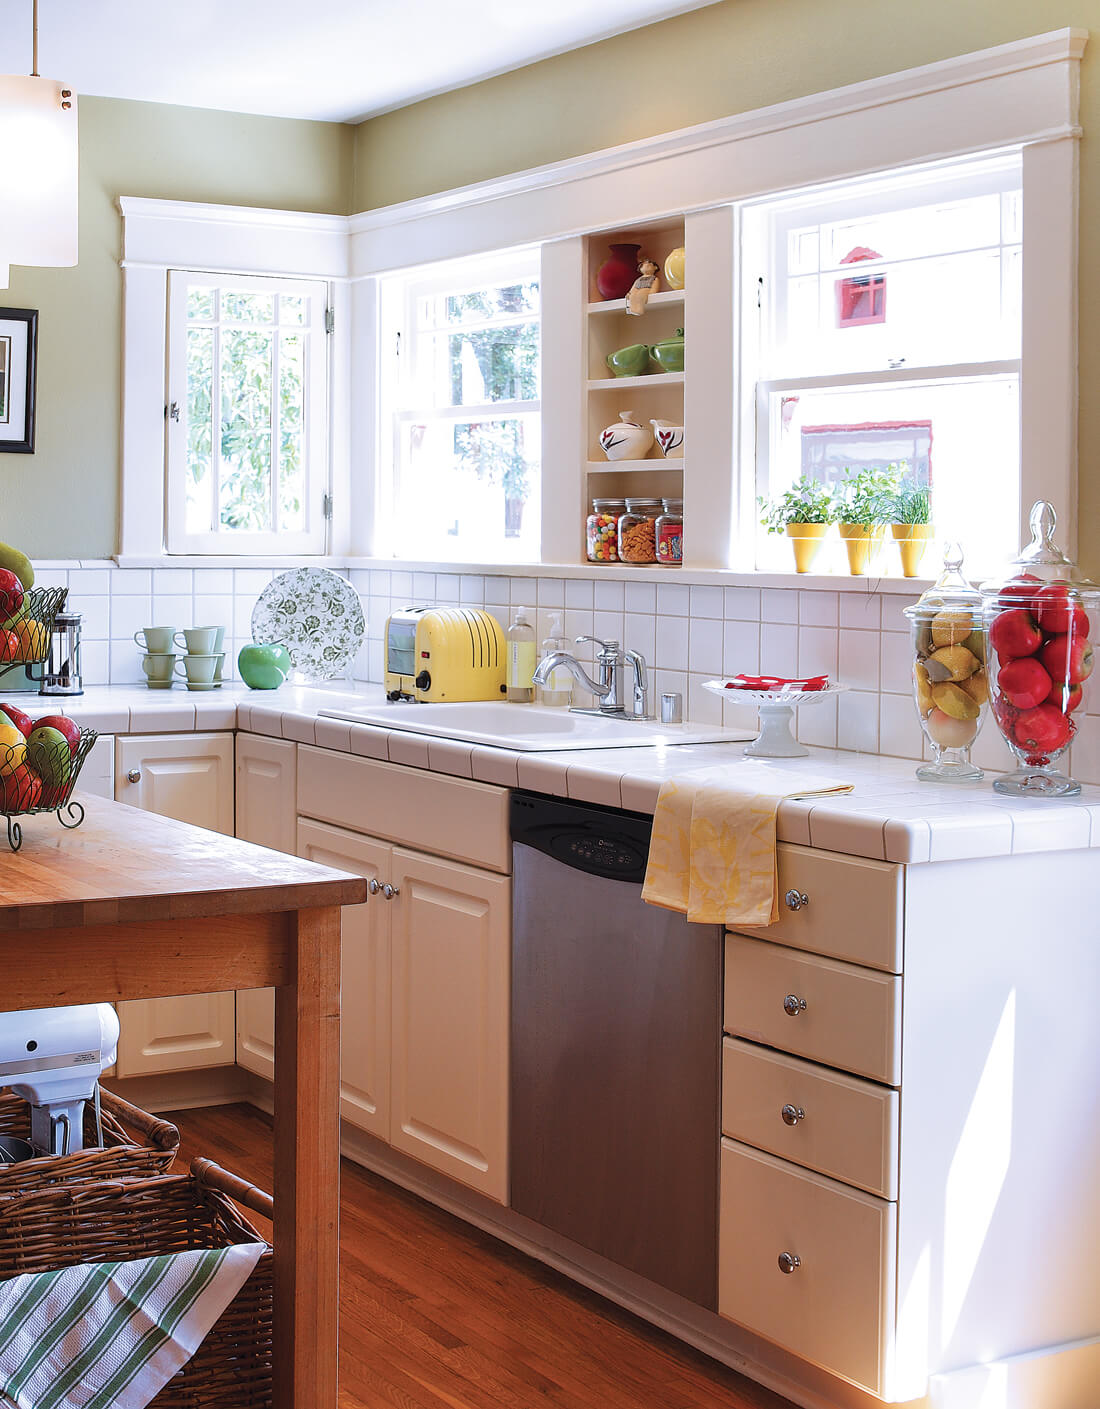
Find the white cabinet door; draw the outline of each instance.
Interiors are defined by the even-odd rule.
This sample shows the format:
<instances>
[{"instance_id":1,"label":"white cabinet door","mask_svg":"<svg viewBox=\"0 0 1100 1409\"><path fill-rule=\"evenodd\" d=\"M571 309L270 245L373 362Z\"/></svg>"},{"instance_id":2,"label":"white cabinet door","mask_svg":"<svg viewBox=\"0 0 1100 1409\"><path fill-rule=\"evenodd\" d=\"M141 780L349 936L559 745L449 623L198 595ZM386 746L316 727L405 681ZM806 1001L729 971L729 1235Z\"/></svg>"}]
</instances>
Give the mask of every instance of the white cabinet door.
<instances>
[{"instance_id":1,"label":"white cabinet door","mask_svg":"<svg viewBox=\"0 0 1100 1409\"><path fill-rule=\"evenodd\" d=\"M115 797L114 784L114 766L115 738L110 735L100 735L93 744L83 764L77 783L76 792L111 799Z\"/></svg>"},{"instance_id":2,"label":"white cabinet door","mask_svg":"<svg viewBox=\"0 0 1100 1409\"><path fill-rule=\"evenodd\" d=\"M390 918L392 906L380 892L370 896L365 904L343 908L341 929L341 1116L348 1122L387 1141L390 1136ZM369 881L388 882L392 865L392 849L388 844L326 824L302 819L298 824L298 854L305 859L365 877Z\"/></svg>"},{"instance_id":3,"label":"white cabinet door","mask_svg":"<svg viewBox=\"0 0 1100 1409\"><path fill-rule=\"evenodd\" d=\"M237 837L279 851L294 855L296 846L296 781L297 745L291 741L238 733L235 746L236 764L235 808ZM239 1065L270 1080L274 1075L274 989L239 991L236 998L236 1060Z\"/></svg>"},{"instance_id":4,"label":"white cabinet door","mask_svg":"<svg viewBox=\"0 0 1100 1409\"><path fill-rule=\"evenodd\" d=\"M397 892L390 906L392 957L392 1053L390 1142L394 1147L501 1202L507 1203L508 1068L510 985L510 880L459 864L439 861L394 847L390 879Z\"/></svg>"},{"instance_id":5,"label":"white cabinet door","mask_svg":"<svg viewBox=\"0 0 1100 1409\"><path fill-rule=\"evenodd\" d=\"M233 736L229 734L183 734L163 736L131 736L116 740L116 800L224 834L233 834ZM121 1027L117 1075L123 1077L228 1065L235 1061L235 998L231 992L121 1003L119 1009Z\"/></svg>"}]
</instances>

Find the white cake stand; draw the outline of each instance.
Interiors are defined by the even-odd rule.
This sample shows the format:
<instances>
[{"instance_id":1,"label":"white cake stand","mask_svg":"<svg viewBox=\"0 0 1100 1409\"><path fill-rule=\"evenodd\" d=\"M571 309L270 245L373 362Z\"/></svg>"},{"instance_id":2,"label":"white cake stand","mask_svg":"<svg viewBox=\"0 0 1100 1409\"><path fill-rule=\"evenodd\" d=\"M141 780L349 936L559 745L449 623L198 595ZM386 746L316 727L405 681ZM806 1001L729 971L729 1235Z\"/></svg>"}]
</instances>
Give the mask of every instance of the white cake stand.
<instances>
[{"instance_id":1,"label":"white cake stand","mask_svg":"<svg viewBox=\"0 0 1100 1409\"><path fill-rule=\"evenodd\" d=\"M758 709L761 731L757 738L746 745L743 751L748 756L782 758L807 756L809 751L794 738L791 728L795 708L810 705L836 695L849 687L835 682L820 690L808 691L788 686L773 690L755 690L739 688L728 688L725 679L702 682L704 688L723 698Z\"/></svg>"}]
</instances>

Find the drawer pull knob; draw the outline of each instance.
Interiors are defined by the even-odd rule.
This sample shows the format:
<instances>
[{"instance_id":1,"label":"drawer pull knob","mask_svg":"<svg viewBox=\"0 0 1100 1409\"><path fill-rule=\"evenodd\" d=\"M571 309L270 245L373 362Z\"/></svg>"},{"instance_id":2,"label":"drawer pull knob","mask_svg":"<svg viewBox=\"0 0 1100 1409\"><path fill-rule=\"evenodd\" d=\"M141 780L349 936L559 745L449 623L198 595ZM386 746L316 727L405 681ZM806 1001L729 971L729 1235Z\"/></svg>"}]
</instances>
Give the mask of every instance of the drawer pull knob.
<instances>
[{"instance_id":1,"label":"drawer pull knob","mask_svg":"<svg viewBox=\"0 0 1100 1409\"><path fill-rule=\"evenodd\" d=\"M781 1116L783 1121L789 1126L794 1126L800 1121L806 1118L803 1108L787 1103L781 1109Z\"/></svg>"},{"instance_id":2,"label":"drawer pull knob","mask_svg":"<svg viewBox=\"0 0 1100 1409\"><path fill-rule=\"evenodd\" d=\"M786 1014L796 1018L799 1014L807 1009L807 1005L806 1000L794 994L787 994L783 1001L783 1007Z\"/></svg>"},{"instance_id":3,"label":"drawer pull knob","mask_svg":"<svg viewBox=\"0 0 1100 1409\"><path fill-rule=\"evenodd\" d=\"M799 1255L783 1251L777 1259L779 1268L784 1274L791 1274L802 1265Z\"/></svg>"},{"instance_id":4,"label":"drawer pull knob","mask_svg":"<svg viewBox=\"0 0 1100 1409\"><path fill-rule=\"evenodd\" d=\"M399 895L399 890L390 883L386 883L382 888L382 892L384 897L387 901L391 901Z\"/></svg>"},{"instance_id":5,"label":"drawer pull knob","mask_svg":"<svg viewBox=\"0 0 1100 1409\"><path fill-rule=\"evenodd\" d=\"M141 770L136 768L128 771L126 776L129 782L135 784L141 781Z\"/></svg>"},{"instance_id":6,"label":"drawer pull knob","mask_svg":"<svg viewBox=\"0 0 1100 1409\"><path fill-rule=\"evenodd\" d=\"M382 889L381 883L375 878L373 878L369 881L368 886L369 894L373 896L379 894Z\"/></svg>"},{"instance_id":7,"label":"drawer pull knob","mask_svg":"<svg viewBox=\"0 0 1100 1409\"><path fill-rule=\"evenodd\" d=\"M795 889L789 889L784 896L785 903L788 909L792 911L797 911L802 908L808 906L809 902L808 894L802 893Z\"/></svg>"}]
</instances>

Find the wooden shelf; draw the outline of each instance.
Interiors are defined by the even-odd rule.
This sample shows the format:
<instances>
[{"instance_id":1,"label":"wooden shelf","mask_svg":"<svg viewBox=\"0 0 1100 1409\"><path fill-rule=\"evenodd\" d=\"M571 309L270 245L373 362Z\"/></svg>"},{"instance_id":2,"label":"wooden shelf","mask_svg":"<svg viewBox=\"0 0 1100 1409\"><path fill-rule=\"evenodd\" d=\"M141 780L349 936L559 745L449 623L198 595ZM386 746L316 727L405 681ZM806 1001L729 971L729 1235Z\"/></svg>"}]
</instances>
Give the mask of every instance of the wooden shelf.
<instances>
[{"instance_id":1,"label":"wooden shelf","mask_svg":"<svg viewBox=\"0 0 1100 1409\"><path fill-rule=\"evenodd\" d=\"M588 473L619 473L643 471L658 471L669 470L682 472L684 464L683 458L679 457L655 458L609 461L587 461Z\"/></svg>"},{"instance_id":2,"label":"wooden shelf","mask_svg":"<svg viewBox=\"0 0 1100 1409\"><path fill-rule=\"evenodd\" d=\"M626 314L625 298L612 299L589 302L587 308L589 315ZM673 305L683 305L685 290L665 290L649 296L647 308Z\"/></svg>"},{"instance_id":3,"label":"wooden shelf","mask_svg":"<svg viewBox=\"0 0 1100 1409\"><path fill-rule=\"evenodd\" d=\"M586 387L590 391L632 388L680 385L684 384L685 372L673 373L645 374L633 376L615 377L611 376L597 379L589 379Z\"/></svg>"}]
</instances>

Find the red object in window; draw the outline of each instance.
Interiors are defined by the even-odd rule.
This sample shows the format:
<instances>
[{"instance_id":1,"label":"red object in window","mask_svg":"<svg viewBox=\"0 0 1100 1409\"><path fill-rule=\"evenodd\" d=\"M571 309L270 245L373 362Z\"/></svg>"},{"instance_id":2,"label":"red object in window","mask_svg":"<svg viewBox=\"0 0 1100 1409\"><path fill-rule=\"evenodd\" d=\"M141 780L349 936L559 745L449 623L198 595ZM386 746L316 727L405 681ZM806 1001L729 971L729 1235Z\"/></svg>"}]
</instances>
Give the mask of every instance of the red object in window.
<instances>
[{"instance_id":1,"label":"red object in window","mask_svg":"<svg viewBox=\"0 0 1100 1409\"><path fill-rule=\"evenodd\" d=\"M869 274L864 276L838 280L836 285L837 301L837 327L858 326L885 322L886 278L884 274ZM854 247L841 261L842 265L883 258L879 253L866 247Z\"/></svg>"}]
</instances>

